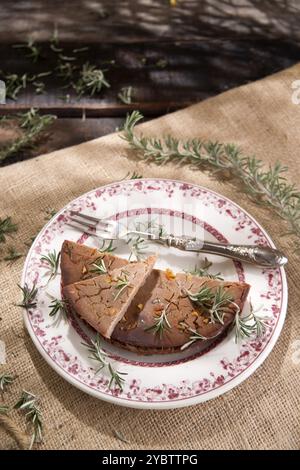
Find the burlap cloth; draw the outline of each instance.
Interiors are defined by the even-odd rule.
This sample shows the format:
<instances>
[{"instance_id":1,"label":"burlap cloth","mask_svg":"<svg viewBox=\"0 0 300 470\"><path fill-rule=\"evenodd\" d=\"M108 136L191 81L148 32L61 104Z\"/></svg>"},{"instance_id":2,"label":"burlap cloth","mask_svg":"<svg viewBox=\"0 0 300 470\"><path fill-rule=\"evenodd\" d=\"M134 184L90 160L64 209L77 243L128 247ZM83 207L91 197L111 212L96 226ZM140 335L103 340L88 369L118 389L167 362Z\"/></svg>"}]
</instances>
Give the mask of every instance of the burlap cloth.
<instances>
[{"instance_id":1,"label":"burlap cloth","mask_svg":"<svg viewBox=\"0 0 300 470\"><path fill-rule=\"evenodd\" d=\"M67 383L46 364L23 329L21 310L12 305L19 297L18 285L24 258L9 267L1 263L1 309L0 336L7 345L7 368L19 376L6 399L10 403L14 402L22 387L41 396L44 421L46 428L42 449L141 449L145 448L182 449L294 449L300 447L300 365L295 352L296 340L300 340L299 261L287 239L279 238L284 226L280 220L247 200L246 196L226 183L222 184L199 171L193 171L187 167L178 169L173 164L163 167L136 162L132 152L127 152L127 144L115 134L0 169L0 215L10 215L20 225L15 244L24 250L22 242L29 239L44 223L45 209L50 208L58 209L79 195L91 189L124 177L129 172L137 171L145 176L171 178L198 183L220 192L236 201L253 214L268 231L275 242L289 254L288 274L289 294L288 314L283 331L273 351L261 367L240 386L218 399L193 407L164 411L141 411L114 406L88 396ZM300 175L300 106L292 103L292 81L300 78L300 64L260 81L232 90L188 108L144 124L140 128L146 133L158 135L169 133L182 138L199 137L237 143L247 152L254 153L266 163L278 160L289 166L288 175L291 181L299 183ZM1 430L0 435L0 449L15 447L14 441ZM114 430L122 432L131 444L123 443L114 437ZM19 420L20 425L24 430L24 420ZM13 418L19 419L17 412Z\"/></svg>"}]
</instances>

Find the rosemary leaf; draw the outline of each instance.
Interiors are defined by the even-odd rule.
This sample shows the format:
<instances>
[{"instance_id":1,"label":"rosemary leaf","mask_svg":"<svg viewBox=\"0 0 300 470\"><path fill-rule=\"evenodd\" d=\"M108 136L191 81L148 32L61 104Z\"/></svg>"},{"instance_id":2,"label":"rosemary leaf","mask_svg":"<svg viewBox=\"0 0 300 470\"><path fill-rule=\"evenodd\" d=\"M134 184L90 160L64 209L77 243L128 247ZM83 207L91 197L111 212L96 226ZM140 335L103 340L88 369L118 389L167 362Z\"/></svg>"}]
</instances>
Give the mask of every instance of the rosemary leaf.
<instances>
[{"instance_id":1,"label":"rosemary leaf","mask_svg":"<svg viewBox=\"0 0 300 470\"><path fill-rule=\"evenodd\" d=\"M23 390L21 397L18 401L14 406L14 408L25 412L25 415L27 424L31 429L32 436L30 446L29 448L32 449L34 443L38 443L42 442L42 430L43 426L42 421L42 414L39 408L39 400L36 396L29 392Z\"/></svg>"},{"instance_id":2,"label":"rosemary leaf","mask_svg":"<svg viewBox=\"0 0 300 470\"><path fill-rule=\"evenodd\" d=\"M263 162L255 157L244 155L236 145L203 140L196 138L180 142L176 137L168 136L161 139L136 134L135 126L143 117L138 111L134 111L126 117L122 138L126 140L130 146L142 159L151 160L158 164L165 164L170 161L191 165L201 170L208 170L214 175L229 175L242 186L252 201L264 207L272 209L274 213L286 221L289 227L289 234L295 238L295 250L300 252L300 192L294 184L290 184L284 175L287 169L278 162L266 169L263 166Z\"/></svg>"},{"instance_id":3,"label":"rosemary leaf","mask_svg":"<svg viewBox=\"0 0 300 470\"><path fill-rule=\"evenodd\" d=\"M6 235L17 231L19 229L18 228L17 224L13 223L11 217L7 217L3 219L1 217L0 220L0 243L4 243L6 240ZM0 159L1 161L1 156Z\"/></svg>"},{"instance_id":4,"label":"rosemary leaf","mask_svg":"<svg viewBox=\"0 0 300 470\"><path fill-rule=\"evenodd\" d=\"M56 253L56 250L52 251L54 252L49 252L48 255L44 255L40 258L42 262L43 262L48 265L50 272L50 276L49 280L50 280L56 276L58 271L60 256L61 252Z\"/></svg>"},{"instance_id":5,"label":"rosemary leaf","mask_svg":"<svg viewBox=\"0 0 300 470\"><path fill-rule=\"evenodd\" d=\"M113 368L109 362L108 367L108 369L111 375L111 378L109 384L109 388L112 388L113 385L117 386L120 390L121 391L123 391L123 386L125 382L125 379L121 376L126 375L127 375L127 373L121 372L118 371Z\"/></svg>"},{"instance_id":6,"label":"rosemary leaf","mask_svg":"<svg viewBox=\"0 0 300 470\"><path fill-rule=\"evenodd\" d=\"M111 252L115 251L116 247L113 246L113 240L110 240L107 246L107 240L102 240L102 244L100 248L98 248L98 251L102 253L107 252L107 253L111 253Z\"/></svg>"},{"instance_id":7,"label":"rosemary leaf","mask_svg":"<svg viewBox=\"0 0 300 470\"><path fill-rule=\"evenodd\" d=\"M122 269L121 274L121 275L117 277L117 281L115 287L115 288L117 291L117 292L114 297L115 302L121 294L129 285L130 284L127 275L128 275L126 271Z\"/></svg>"},{"instance_id":8,"label":"rosemary leaf","mask_svg":"<svg viewBox=\"0 0 300 470\"><path fill-rule=\"evenodd\" d=\"M8 406L4 404L0 404L0 414L6 414L8 413L10 409L9 406Z\"/></svg>"},{"instance_id":9,"label":"rosemary leaf","mask_svg":"<svg viewBox=\"0 0 300 470\"><path fill-rule=\"evenodd\" d=\"M107 366L107 355L103 350L101 347L100 339L99 334L97 334L95 340L96 341L91 340L91 344L82 343L83 346L85 346L90 354L89 358L97 362L98 362L99 366L95 373L96 374L105 367Z\"/></svg>"},{"instance_id":10,"label":"rosemary leaf","mask_svg":"<svg viewBox=\"0 0 300 470\"><path fill-rule=\"evenodd\" d=\"M130 441L125 438L123 434L122 432L121 434L121 432L114 429L113 432L114 437L115 437L119 440L125 443L131 444L130 443Z\"/></svg>"},{"instance_id":11,"label":"rosemary leaf","mask_svg":"<svg viewBox=\"0 0 300 470\"><path fill-rule=\"evenodd\" d=\"M2 259L6 261L10 261L12 262L18 259L23 256L23 254L17 251L15 247L9 247L8 250L8 254Z\"/></svg>"},{"instance_id":12,"label":"rosemary leaf","mask_svg":"<svg viewBox=\"0 0 300 470\"><path fill-rule=\"evenodd\" d=\"M56 316L58 313L63 315L66 318L68 314L67 302L65 300L57 299L53 299L49 306L50 310L49 315L51 317Z\"/></svg>"},{"instance_id":13,"label":"rosemary leaf","mask_svg":"<svg viewBox=\"0 0 300 470\"><path fill-rule=\"evenodd\" d=\"M46 130L46 128L50 126L57 117L53 115L40 115L37 109L32 108L25 113L14 116L10 116L10 118L17 118L18 124L23 131L23 135L1 149L0 150L0 162L28 147L32 147L37 138Z\"/></svg>"},{"instance_id":14,"label":"rosemary leaf","mask_svg":"<svg viewBox=\"0 0 300 470\"><path fill-rule=\"evenodd\" d=\"M28 50L28 54L25 56L31 58L33 63L36 63L41 56L41 52L42 50L40 46L36 44L36 43L33 39L29 39L27 43L23 44L17 44L12 46L15 48L24 48Z\"/></svg>"},{"instance_id":15,"label":"rosemary leaf","mask_svg":"<svg viewBox=\"0 0 300 470\"><path fill-rule=\"evenodd\" d=\"M92 273L96 273L100 275L103 274L107 274L107 272L108 272L104 262L102 258L101 257L96 260L95 261L92 265L93 269L90 269L91 274Z\"/></svg>"},{"instance_id":16,"label":"rosemary leaf","mask_svg":"<svg viewBox=\"0 0 300 470\"><path fill-rule=\"evenodd\" d=\"M26 282L24 286L25 287L23 287L19 285L17 286L21 289L23 296L21 303L15 305L22 307L26 309L35 308L37 304L36 299L37 294L38 290L35 283L33 285L31 289L28 286Z\"/></svg>"},{"instance_id":17,"label":"rosemary leaf","mask_svg":"<svg viewBox=\"0 0 300 470\"><path fill-rule=\"evenodd\" d=\"M122 391L125 380L122 376L128 373L122 373L114 369L108 360L108 357L101 347L99 334L97 334L95 340L96 341L91 340L91 344L82 343L83 346L85 346L90 354L89 358L95 361L99 364L99 368L96 370L95 375L104 368L108 368L107 369L110 375L109 388L115 385Z\"/></svg>"},{"instance_id":18,"label":"rosemary leaf","mask_svg":"<svg viewBox=\"0 0 300 470\"><path fill-rule=\"evenodd\" d=\"M132 100L132 97L133 89L130 85L129 87L125 87L121 88L120 92L118 93L118 97L121 102L125 104L131 104Z\"/></svg>"},{"instance_id":19,"label":"rosemary leaf","mask_svg":"<svg viewBox=\"0 0 300 470\"><path fill-rule=\"evenodd\" d=\"M85 94L89 94L91 96L95 95L101 91L103 87L109 88L111 86L106 79L103 71L95 66L90 64L87 61L83 66L80 72L78 81L72 84L75 91L79 98Z\"/></svg>"},{"instance_id":20,"label":"rosemary leaf","mask_svg":"<svg viewBox=\"0 0 300 470\"><path fill-rule=\"evenodd\" d=\"M221 272L214 274L213 274L208 271L211 266L212 266L212 262L209 262L207 258L205 257L204 261L201 266L195 266L193 270L187 271L189 274L201 277L207 277L211 279L221 280L225 280L221 277Z\"/></svg>"},{"instance_id":21,"label":"rosemary leaf","mask_svg":"<svg viewBox=\"0 0 300 470\"><path fill-rule=\"evenodd\" d=\"M159 336L160 339L162 339L163 335L167 329L170 329L171 327L167 317L167 311L170 304L169 302L168 304L165 308L162 303L162 309L160 315L159 315L154 318L154 324L144 330L147 331L145 332L150 331L154 333L154 334Z\"/></svg>"},{"instance_id":22,"label":"rosemary leaf","mask_svg":"<svg viewBox=\"0 0 300 470\"><path fill-rule=\"evenodd\" d=\"M265 319L259 317L254 313L252 305L250 303L250 312L247 316L242 318L239 314L239 311L236 313L234 322L235 336L235 342L237 343L244 339L248 339L254 336L259 337L263 336L266 330L267 326Z\"/></svg>"},{"instance_id":23,"label":"rosemary leaf","mask_svg":"<svg viewBox=\"0 0 300 470\"><path fill-rule=\"evenodd\" d=\"M9 374L5 373L4 373L0 375L0 392L4 392L9 385L14 381L16 377L13 376Z\"/></svg>"},{"instance_id":24,"label":"rosemary leaf","mask_svg":"<svg viewBox=\"0 0 300 470\"><path fill-rule=\"evenodd\" d=\"M219 323L224 324L224 316L225 312L224 309L228 308L230 304L233 304L233 299L231 295L221 286L218 287L216 291L214 291L210 288L203 285L197 292L193 293L191 291L185 290L184 293L188 296L190 300L198 305L208 313L210 314L210 323L218 322Z\"/></svg>"}]
</instances>

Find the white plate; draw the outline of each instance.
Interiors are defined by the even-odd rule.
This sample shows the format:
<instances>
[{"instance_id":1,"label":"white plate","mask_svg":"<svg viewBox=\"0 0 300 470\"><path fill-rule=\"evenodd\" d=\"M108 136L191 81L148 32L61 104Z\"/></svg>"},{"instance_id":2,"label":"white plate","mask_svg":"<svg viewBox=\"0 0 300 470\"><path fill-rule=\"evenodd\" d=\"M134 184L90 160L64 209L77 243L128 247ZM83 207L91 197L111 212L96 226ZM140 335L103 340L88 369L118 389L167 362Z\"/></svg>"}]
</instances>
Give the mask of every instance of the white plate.
<instances>
[{"instance_id":1,"label":"white plate","mask_svg":"<svg viewBox=\"0 0 300 470\"><path fill-rule=\"evenodd\" d=\"M153 224L162 224L166 230L176 234L204 236L208 240L246 244L263 244L275 247L270 238L257 222L239 206L228 199L208 189L191 184L170 180L139 179L119 182L102 187L77 198L60 211L44 228L33 243L25 263L22 280L22 286L26 282L30 287L35 281L38 288L37 307L24 313L26 326L36 347L51 367L70 383L95 397L120 405L139 408L172 408L192 405L217 397L241 383L259 367L274 347L284 322L287 304L287 287L284 269L264 269L245 264L236 263L224 258L208 255L209 260L213 262L211 273L221 272L226 280L244 280L251 285L250 296L255 309L261 307L261 314L268 317L268 328L262 338L235 344L233 332L214 348L203 355L188 350L174 355L144 356L128 352L103 342L103 346L110 355L116 369L127 374L123 391L108 387L109 377L104 370L95 375L95 362L88 358L88 353L82 342L94 336L94 332L77 319L72 317L69 321L49 317L50 294L60 298L60 274L48 284L47 268L40 261L41 256L54 250L59 251L64 240L68 239L94 247L99 246L99 240L80 234L66 225L70 210L89 212L95 216L116 218L132 227L138 222L145 223L151 220ZM152 244L146 252L159 252L158 268L169 268L176 272L193 268L205 256L162 247ZM121 241L115 253L124 257L129 255L130 247ZM246 304L245 311L250 307Z\"/></svg>"}]
</instances>

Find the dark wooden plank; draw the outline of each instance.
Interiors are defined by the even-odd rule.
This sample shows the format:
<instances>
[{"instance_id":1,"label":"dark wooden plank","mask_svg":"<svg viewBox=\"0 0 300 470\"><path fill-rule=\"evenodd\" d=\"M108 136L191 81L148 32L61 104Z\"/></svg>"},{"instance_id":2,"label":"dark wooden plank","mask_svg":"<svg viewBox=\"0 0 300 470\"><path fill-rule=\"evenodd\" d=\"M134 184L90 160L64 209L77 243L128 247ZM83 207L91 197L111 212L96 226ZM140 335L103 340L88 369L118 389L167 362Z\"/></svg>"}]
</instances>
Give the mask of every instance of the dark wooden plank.
<instances>
[{"instance_id":1,"label":"dark wooden plank","mask_svg":"<svg viewBox=\"0 0 300 470\"><path fill-rule=\"evenodd\" d=\"M123 118L82 119L62 119L55 120L44 136L40 139L32 149L27 149L21 152L17 155L11 157L0 164L0 167L19 161L21 161L56 150L77 144L115 132L124 122ZM19 135L19 132L4 133L0 128L0 145L5 142L7 143Z\"/></svg>"},{"instance_id":2,"label":"dark wooden plank","mask_svg":"<svg viewBox=\"0 0 300 470\"><path fill-rule=\"evenodd\" d=\"M57 55L50 50L48 43L41 44L43 52L41 60L34 64L26 56L23 49L13 49L11 44L0 45L0 58L2 71L8 72L34 74L49 70L54 73L45 79L47 94L37 96L30 87L20 94L16 102L9 100L6 105L0 106L0 114L23 110L33 106L62 117L81 117L84 109L86 116L95 117L124 116L128 110L138 108L145 114L150 116L162 114L191 104L229 89L263 77L295 63L300 60L300 44L292 45L284 41L255 39L250 40L221 40L217 38L213 40L173 43L165 42L143 45L138 44L122 45L107 44L103 45L91 44L88 51L78 55L78 67L87 61L105 70L106 76L111 86L93 98L87 97L78 100L71 91L72 98L70 103L66 103L61 97L70 91L61 88L65 83L56 77ZM120 88L131 85L134 89L132 105L128 106L120 103L117 98ZM73 56L74 44L61 43L66 56Z\"/></svg>"},{"instance_id":3,"label":"dark wooden plank","mask_svg":"<svg viewBox=\"0 0 300 470\"><path fill-rule=\"evenodd\" d=\"M47 40L52 33L54 25L57 23L62 40L97 42L102 44L113 40L117 43L133 42L165 38L180 39L205 37L225 37L233 34L274 38L275 37L287 38L292 37L296 42L300 37L300 25L299 20L300 4L298 0L196 0L177 0L177 6L172 8L168 0L129 0L113 1L109 0L91 1L73 0L72 3L59 0L25 0L21 1L1 0L0 19L0 43L13 40L20 41L31 35L40 40Z\"/></svg>"}]
</instances>

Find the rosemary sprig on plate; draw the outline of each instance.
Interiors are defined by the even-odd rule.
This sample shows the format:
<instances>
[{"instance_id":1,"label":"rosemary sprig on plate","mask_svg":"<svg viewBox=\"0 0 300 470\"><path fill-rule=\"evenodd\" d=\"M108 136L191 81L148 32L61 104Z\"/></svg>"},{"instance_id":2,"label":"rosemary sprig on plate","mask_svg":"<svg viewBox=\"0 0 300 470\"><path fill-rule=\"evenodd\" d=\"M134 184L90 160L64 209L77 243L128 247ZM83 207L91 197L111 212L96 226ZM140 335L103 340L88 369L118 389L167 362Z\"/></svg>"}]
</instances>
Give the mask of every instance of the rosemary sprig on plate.
<instances>
[{"instance_id":1,"label":"rosemary sprig on plate","mask_svg":"<svg viewBox=\"0 0 300 470\"><path fill-rule=\"evenodd\" d=\"M100 339L99 334L97 334L95 340L96 341L90 340L92 344L82 343L83 346L85 346L90 354L89 358L99 363L99 367L96 371L95 374L96 374L106 366L107 366L107 355L101 347Z\"/></svg>"},{"instance_id":2,"label":"rosemary sprig on plate","mask_svg":"<svg viewBox=\"0 0 300 470\"><path fill-rule=\"evenodd\" d=\"M128 272L124 270L122 270L121 273L121 275L117 277L117 281L115 287L115 288L117 291L116 295L114 297L115 302L117 299L125 289L129 287L130 283L128 279Z\"/></svg>"},{"instance_id":3,"label":"rosemary sprig on plate","mask_svg":"<svg viewBox=\"0 0 300 470\"><path fill-rule=\"evenodd\" d=\"M152 326L146 328L145 331L152 331L156 336L157 334L161 340L165 331L171 328L171 326L167 317L167 311L170 304L169 302L166 307L162 305L162 309L160 314L155 316L153 325L150 325Z\"/></svg>"},{"instance_id":4,"label":"rosemary sprig on plate","mask_svg":"<svg viewBox=\"0 0 300 470\"><path fill-rule=\"evenodd\" d=\"M132 96L133 90L132 86L127 86L129 87L123 87L118 94L118 97L121 102L125 104L131 104L132 100Z\"/></svg>"},{"instance_id":5,"label":"rosemary sprig on plate","mask_svg":"<svg viewBox=\"0 0 300 470\"><path fill-rule=\"evenodd\" d=\"M141 260L144 256L144 253L148 246L144 238L139 235L138 236L130 238L127 240L127 244L129 245L131 250L130 253L128 260L130 261L134 255L137 261Z\"/></svg>"},{"instance_id":6,"label":"rosemary sprig on plate","mask_svg":"<svg viewBox=\"0 0 300 470\"><path fill-rule=\"evenodd\" d=\"M56 253L56 250L52 251L54 252L49 252L48 255L44 255L40 258L42 262L48 265L50 272L50 276L49 280L56 276L58 271L59 265L60 256L61 252Z\"/></svg>"},{"instance_id":7,"label":"rosemary sprig on plate","mask_svg":"<svg viewBox=\"0 0 300 470\"><path fill-rule=\"evenodd\" d=\"M100 275L101 274L107 274L108 272L104 262L102 258L100 257L101 258L96 259L94 263L91 265L93 269L90 269L91 274L92 273L96 273Z\"/></svg>"},{"instance_id":8,"label":"rosemary sprig on plate","mask_svg":"<svg viewBox=\"0 0 300 470\"><path fill-rule=\"evenodd\" d=\"M15 377L7 373L4 373L0 375L0 392L2 392L3 393L6 389L15 379Z\"/></svg>"},{"instance_id":9,"label":"rosemary sprig on plate","mask_svg":"<svg viewBox=\"0 0 300 470\"><path fill-rule=\"evenodd\" d=\"M236 312L234 321L235 335L235 342L237 343L244 339L248 339L254 336L259 337L263 336L266 330L267 326L265 319L259 317L254 313L252 305L250 303L250 312L247 316L243 317L239 316L240 310Z\"/></svg>"},{"instance_id":10,"label":"rosemary sprig on plate","mask_svg":"<svg viewBox=\"0 0 300 470\"><path fill-rule=\"evenodd\" d=\"M111 376L109 384L109 388L110 388L114 385L116 385L122 392L123 390L123 385L124 387L125 379L121 376L126 375L127 375L127 373L118 371L114 369L110 363L108 365L108 369L110 373Z\"/></svg>"},{"instance_id":11,"label":"rosemary sprig on plate","mask_svg":"<svg viewBox=\"0 0 300 470\"><path fill-rule=\"evenodd\" d=\"M208 287L204 285L198 291L194 293L188 290L183 291L191 300L204 309L210 314L210 323L218 322L219 323L224 324L224 310L232 304L233 304L233 299L231 295L220 285L215 292Z\"/></svg>"},{"instance_id":12,"label":"rosemary sprig on plate","mask_svg":"<svg viewBox=\"0 0 300 470\"><path fill-rule=\"evenodd\" d=\"M0 243L2 243L6 242L6 238L7 234L10 234L17 231L19 229L18 228L17 224L13 223L11 217L7 217L3 219L1 217L0 220ZM1 160L1 153L0 155L0 162Z\"/></svg>"},{"instance_id":13,"label":"rosemary sprig on plate","mask_svg":"<svg viewBox=\"0 0 300 470\"><path fill-rule=\"evenodd\" d=\"M82 343L88 350L90 354L89 358L99 363L99 367L94 374L96 374L104 368L108 368L107 369L110 375L109 388L110 388L114 385L118 386L121 391L123 390L123 386L126 380L122 376L128 373L123 373L118 371L114 369L108 360L108 357L104 350L101 347L99 334L97 334L95 340L96 341L91 340L91 344Z\"/></svg>"},{"instance_id":14,"label":"rosemary sprig on plate","mask_svg":"<svg viewBox=\"0 0 300 470\"><path fill-rule=\"evenodd\" d=\"M109 240L108 246L107 244L107 240L102 240L102 244L101 247L98 248L98 251L102 253L107 252L105 253L110 253L114 251L115 251L116 247L113 246L113 240Z\"/></svg>"},{"instance_id":15,"label":"rosemary sprig on plate","mask_svg":"<svg viewBox=\"0 0 300 470\"><path fill-rule=\"evenodd\" d=\"M50 310L49 315L51 317L56 316L58 313L64 315L62 316L67 317L68 313L67 303L65 300L61 299L53 299L49 306Z\"/></svg>"},{"instance_id":16,"label":"rosemary sprig on plate","mask_svg":"<svg viewBox=\"0 0 300 470\"><path fill-rule=\"evenodd\" d=\"M190 274L201 277L209 277L210 279L225 280L221 277L221 273L219 272L215 274L213 274L209 272L209 268L212 266L212 262L211 262L205 257L204 261L201 266L195 266L193 270L187 271Z\"/></svg>"},{"instance_id":17,"label":"rosemary sprig on plate","mask_svg":"<svg viewBox=\"0 0 300 470\"><path fill-rule=\"evenodd\" d=\"M286 234L294 236L296 250L300 252L300 192L295 185L288 182L284 175L287 169L278 162L266 169L264 167L262 161L253 156L244 155L238 147L232 144L226 144L210 141L205 141L198 138L182 141L170 136L161 139L154 137L147 137L135 134L135 126L143 117L138 111L134 111L126 117L122 138L126 140L132 149L136 151L141 158L154 160L157 164L164 164L170 161L191 165L202 170L208 170L215 174L230 176L239 182L252 200L259 205L270 208L288 224L289 229Z\"/></svg>"},{"instance_id":18,"label":"rosemary sprig on plate","mask_svg":"<svg viewBox=\"0 0 300 470\"><path fill-rule=\"evenodd\" d=\"M14 408L25 412L26 420L29 427L31 427L32 436L29 449L32 449L34 443L42 442L42 430L43 426L42 421L42 414L39 408L39 400L36 396L29 392L23 390L22 394L18 402L14 406Z\"/></svg>"},{"instance_id":19,"label":"rosemary sprig on plate","mask_svg":"<svg viewBox=\"0 0 300 470\"><path fill-rule=\"evenodd\" d=\"M25 287L23 287L19 285L18 286L21 290L23 295L23 299L22 299L21 303L20 303L16 305L24 308L27 309L35 308L37 304L36 299L37 294L38 290L35 283L33 285L30 289L26 282L24 286Z\"/></svg>"}]
</instances>

